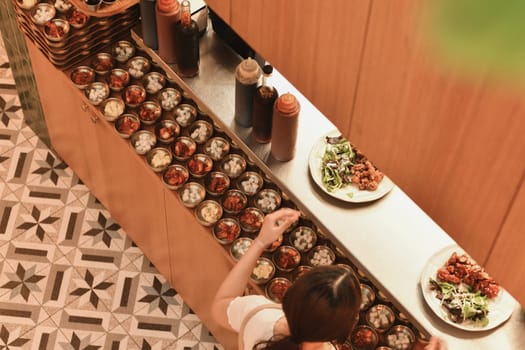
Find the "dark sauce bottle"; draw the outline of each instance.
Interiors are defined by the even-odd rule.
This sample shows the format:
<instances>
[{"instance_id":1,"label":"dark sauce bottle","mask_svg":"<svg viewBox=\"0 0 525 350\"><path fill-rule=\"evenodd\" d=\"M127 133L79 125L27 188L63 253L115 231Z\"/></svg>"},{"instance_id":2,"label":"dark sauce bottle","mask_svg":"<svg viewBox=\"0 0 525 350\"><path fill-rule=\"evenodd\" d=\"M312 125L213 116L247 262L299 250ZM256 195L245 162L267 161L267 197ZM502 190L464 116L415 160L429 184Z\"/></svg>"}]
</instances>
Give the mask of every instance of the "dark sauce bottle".
<instances>
[{"instance_id":1,"label":"dark sauce bottle","mask_svg":"<svg viewBox=\"0 0 525 350\"><path fill-rule=\"evenodd\" d=\"M265 65L263 68L263 76L262 85L257 88L254 95L253 106L253 125L252 134L255 140L259 143L267 143L271 141L272 127L272 122L273 106L278 96L278 92L271 82L271 75L273 71L273 67L270 65Z\"/></svg>"},{"instance_id":2,"label":"dark sauce bottle","mask_svg":"<svg viewBox=\"0 0 525 350\"><path fill-rule=\"evenodd\" d=\"M183 0L181 4L181 20L177 24L175 32L175 40L177 64L179 75L183 77L193 77L198 75L199 69L200 52L199 51L199 30L195 21L191 19L190 1L186 0Z\"/></svg>"}]
</instances>

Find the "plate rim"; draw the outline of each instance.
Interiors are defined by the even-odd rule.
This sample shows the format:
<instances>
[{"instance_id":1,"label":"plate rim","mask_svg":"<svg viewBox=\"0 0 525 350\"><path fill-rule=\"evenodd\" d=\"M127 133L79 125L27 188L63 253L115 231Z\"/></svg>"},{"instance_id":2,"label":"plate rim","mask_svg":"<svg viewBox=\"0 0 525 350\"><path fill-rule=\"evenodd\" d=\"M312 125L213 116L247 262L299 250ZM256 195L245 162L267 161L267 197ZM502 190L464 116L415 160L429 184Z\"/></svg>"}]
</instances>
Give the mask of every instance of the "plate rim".
<instances>
[{"instance_id":1,"label":"plate rim","mask_svg":"<svg viewBox=\"0 0 525 350\"><path fill-rule=\"evenodd\" d=\"M446 312L444 308L440 305L439 301L428 288L428 280L431 276L435 278L436 272L439 267L444 265L445 262L455 250L459 254L465 253L470 256L462 247L455 243L446 246L434 253L427 261L421 272L420 279L420 289L426 304L438 318L447 324L461 330L472 332L482 332L491 330L506 322L511 317L516 302L504 288L500 286L500 293L496 301L489 300L490 305L496 302L504 303L504 305L508 303L508 310L504 310L500 317L495 321L491 322L489 314L489 324L484 327L466 324L456 323L443 316ZM431 275L429 269L433 269L434 272ZM438 258L441 262L437 268L438 263Z\"/></svg>"},{"instance_id":2,"label":"plate rim","mask_svg":"<svg viewBox=\"0 0 525 350\"><path fill-rule=\"evenodd\" d=\"M356 197L350 197L342 194L338 195L337 192L329 192L324 186L320 174L320 170L317 166L317 161L320 159L316 153L326 144L324 139L328 136L337 136L342 134L339 130L334 129L325 133L316 140L311 149L308 157L309 169L310 174L316 185L325 193L334 198L351 203L362 203L374 201L381 198L390 192L395 186L391 179L385 174L383 179L380 184L382 190L377 189L376 191L362 191L352 186L352 191L367 192L370 194L368 195Z\"/></svg>"}]
</instances>

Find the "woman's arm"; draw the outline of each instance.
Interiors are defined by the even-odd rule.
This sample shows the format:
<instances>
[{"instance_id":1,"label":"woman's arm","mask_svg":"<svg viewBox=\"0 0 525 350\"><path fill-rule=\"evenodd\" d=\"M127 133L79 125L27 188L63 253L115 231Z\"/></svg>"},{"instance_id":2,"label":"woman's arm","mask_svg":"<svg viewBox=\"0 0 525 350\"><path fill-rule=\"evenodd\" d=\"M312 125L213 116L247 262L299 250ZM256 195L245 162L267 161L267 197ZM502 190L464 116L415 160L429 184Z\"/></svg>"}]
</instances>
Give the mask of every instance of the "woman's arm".
<instances>
[{"instance_id":1,"label":"woman's arm","mask_svg":"<svg viewBox=\"0 0 525 350\"><path fill-rule=\"evenodd\" d=\"M233 268L222 283L217 292L212 305L212 314L217 322L225 328L231 329L227 316L227 309L230 303L235 297L242 296L252 271L256 264L257 260L261 255L266 247L282 235L285 230L294 222L298 219L300 214L298 211L287 208L283 208L266 216L258 236L250 247Z\"/></svg>"}]
</instances>

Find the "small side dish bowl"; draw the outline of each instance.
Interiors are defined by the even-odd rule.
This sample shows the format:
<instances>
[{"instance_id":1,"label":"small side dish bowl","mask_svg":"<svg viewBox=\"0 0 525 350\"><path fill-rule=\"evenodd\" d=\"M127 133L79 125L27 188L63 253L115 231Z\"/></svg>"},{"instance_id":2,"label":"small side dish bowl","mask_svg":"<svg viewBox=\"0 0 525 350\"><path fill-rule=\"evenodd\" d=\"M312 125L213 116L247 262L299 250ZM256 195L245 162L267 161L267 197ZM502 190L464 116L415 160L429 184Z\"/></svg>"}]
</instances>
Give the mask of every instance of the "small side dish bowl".
<instances>
[{"instance_id":1,"label":"small side dish bowl","mask_svg":"<svg viewBox=\"0 0 525 350\"><path fill-rule=\"evenodd\" d=\"M84 27L88 22L90 17L86 14L75 8L72 9L72 10L68 12L67 19L72 27L76 29L80 29Z\"/></svg>"},{"instance_id":2,"label":"small side dish bowl","mask_svg":"<svg viewBox=\"0 0 525 350\"><path fill-rule=\"evenodd\" d=\"M232 218L221 218L215 225L213 229L213 236L219 243L224 245L232 243L236 239L238 238L241 232L240 224L236 219Z\"/></svg>"},{"instance_id":3,"label":"small side dish bowl","mask_svg":"<svg viewBox=\"0 0 525 350\"><path fill-rule=\"evenodd\" d=\"M230 248L230 256L236 261L240 260L240 259L246 252L253 242L252 238L246 237L240 237L236 239L235 239L232 244Z\"/></svg>"},{"instance_id":4,"label":"small side dish bowl","mask_svg":"<svg viewBox=\"0 0 525 350\"><path fill-rule=\"evenodd\" d=\"M408 350L412 348L416 340L416 337L414 333L409 327L402 325L396 325L391 328L388 332L386 338L387 345L394 350Z\"/></svg>"},{"instance_id":5,"label":"small side dish bowl","mask_svg":"<svg viewBox=\"0 0 525 350\"><path fill-rule=\"evenodd\" d=\"M330 265L334 263L336 258L335 254L332 249L325 245L319 245L312 248L308 254L308 262L312 267Z\"/></svg>"},{"instance_id":6,"label":"small side dish bowl","mask_svg":"<svg viewBox=\"0 0 525 350\"><path fill-rule=\"evenodd\" d=\"M189 178L189 173L186 167L179 164L173 164L169 166L164 172L162 178L163 182L169 189L173 190L177 190L187 182Z\"/></svg>"},{"instance_id":7,"label":"small side dish bowl","mask_svg":"<svg viewBox=\"0 0 525 350\"><path fill-rule=\"evenodd\" d=\"M128 71L133 78L137 79L141 79L143 78L145 74L149 72L151 68L151 64L149 60L147 58L140 56L135 56L127 61L127 67Z\"/></svg>"},{"instance_id":8,"label":"small side dish bowl","mask_svg":"<svg viewBox=\"0 0 525 350\"><path fill-rule=\"evenodd\" d=\"M365 283L360 283L361 297L361 301L360 310L363 311L367 310L375 301L376 297L373 288L369 285Z\"/></svg>"},{"instance_id":9,"label":"small side dish bowl","mask_svg":"<svg viewBox=\"0 0 525 350\"><path fill-rule=\"evenodd\" d=\"M217 171L213 171L208 176L205 181L206 186L206 190L210 195L215 196L219 196L225 193L225 191L229 188L230 184L230 178L225 174L221 172Z\"/></svg>"},{"instance_id":10,"label":"small side dish bowl","mask_svg":"<svg viewBox=\"0 0 525 350\"><path fill-rule=\"evenodd\" d=\"M203 120L197 120L190 125L189 130L189 136L194 139L197 144L202 144L206 142L211 136L213 132L213 128L211 124Z\"/></svg>"},{"instance_id":11,"label":"small side dish bowl","mask_svg":"<svg viewBox=\"0 0 525 350\"><path fill-rule=\"evenodd\" d=\"M294 247L301 252L307 252L314 247L317 241L317 236L314 230L307 226L299 226L294 229L291 233L289 237L290 243Z\"/></svg>"},{"instance_id":12,"label":"small side dish bowl","mask_svg":"<svg viewBox=\"0 0 525 350\"><path fill-rule=\"evenodd\" d=\"M175 115L175 119L180 126L184 128L188 126L196 119L197 115L197 111L195 107L193 105L189 104L180 104L175 107L174 111Z\"/></svg>"},{"instance_id":13,"label":"small side dish bowl","mask_svg":"<svg viewBox=\"0 0 525 350\"><path fill-rule=\"evenodd\" d=\"M130 136L130 142L137 154L142 155L147 153L155 146L156 142L156 136L151 132L147 130L140 130Z\"/></svg>"},{"instance_id":14,"label":"small side dish bowl","mask_svg":"<svg viewBox=\"0 0 525 350\"><path fill-rule=\"evenodd\" d=\"M377 345L379 341L379 337L376 331L372 328L368 326L364 325L357 325L352 331L350 338L353 348L357 350L373 350Z\"/></svg>"},{"instance_id":15,"label":"small side dish bowl","mask_svg":"<svg viewBox=\"0 0 525 350\"><path fill-rule=\"evenodd\" d=\"M56 10L54 6L49 3L43 2L35 5L31 10L31 18L33 22L37 25L44 25L53 18L54 18L56 14Z\"/></svg>"},{"instance_id":16,"label":"small side dish bowl","mask_svg":"<svg viewBox=\"0 0 525 350\"><path fill-rule=\"evenodd\" d=\"M123 101L119 98L110 97L103 101L100 106L106 120L112 122L116 120L120 116L124 113L125 105Z\"/></svg>"},{"instance_id":17,"label":"small side dish bowl","mask_svg":"<svg viewBox=\"0 0 525 350\"><path fill-rule=\"evenodd\" d=\"M152 149L147 153L146 158L147 162L151 169L155 172L161 172L165 170L170 164L172 160L172 155L170 151L166 148L162 147L157 147Z\"/></svg>"},{"instance_id":18,"label":"small side dish bowl","mask_svg":"<svg viewBox=\"0 0 525 350\"><path fill-rule=\"evenodd\" d=\"M391 308L386 305L382 304L376 304L369 308L366 313L365 318L368 324L378 332L382 333L388 330L393 324L395 320L395 316L394 312Z\"/></svg>"},{"instance_id":19,"label":"small side dish bowl","mask_svg":"<svg viewBox=\"0 0 525 350\"><path fill-rule=\"evenodd\" d=\"M145 74L142 81L143 85L145 88L148 94L156 94L165 86L166 82L166 77L162 74L158 72L150 72L146 74Z\"/></svg>"},{"instance_id":20,"label":"small side dish bowl","mask_svg":"<svg viewBox=\"0 0 525 350\"><path fill-rule=\"evenodd\" d=\"M162 90L158 93L157 98L162 109L166 111L171 111L180 103L181 99L181 95L180 91L171 87L169 87Z\"/></svg>"},{"instance_id":21,"label":"small side dish bowl","mask_svg":"<svg viewBox=\"0 0 525 350\"><path fill-rule=\"evenodd\" d=\"M242 229L246 232L250 233L254 233L259 231L262 225L264 218L264 214L258 209L254 207L246 207L242 212L239 217L239 221Z\"/></svg>"},{"instance_id":22,"label":"small side dish bowl","mask_svg":"<svg viewBox=\"0 0 525 350\"><path fill-rule=\"evenodd\" d=\"M44 27L44 31L45 37L49 40L54 42L58 42L62 41L66 38L70 31L70 26L69 22L63 19L59 18L52 18L51 20L45 23Z\"/></svg>"},{"instance_id":23,"label":"small side dish bowl","mask_svg":"<svg viewBox=\"0 0 525 350\"><path fill-rule=\"evenodd\" d=\"M80 89L84 89L95 80L95 73L94 69L88 66L77 66L72 70L70 74L70 78L76 87Z\"/></svg>"},{"instance_id":24,"label":"small side dish bowl","mask_svg":"<svg viewBox=\"0 0 525 350\"><path fill-rule=\"evenodd\" d=\"M130 42L125 40L121 40L116 43L113 47L111 52L115 60L120 63L124 63L128 61L135 53L135 46Z\"/></svg>"},{"instance_id":25,"label":"small side dish bowl","mask_svg":"<svg viewBox=\"0 0 525 350\"><path fill-rule=\"evenodd\" d=\"M275 264L278 269L284 272L289 272L299 266L301 258L301 256L298 250L291 246L285 245L280 247L273 253L272 258Z\"/></svg>"},{"instance_id":26,"label":"small side dish bowl","mask_svg":"<svg viewBox=\"0 0 525 350\"><path fill-rule=\"evenodd\" d=\"M85 92L86 96L92 105L100 105L109 95L110 91L108 85L104 83L100 82L93 82L86 87Z\"/></svg>"},{"instance_id":27,"label":"small side dish bowl","mask_svg":"<svg viewBox=\"0 0 525 350\"><path fill-rule=\"evenodd\" d=\"M155 126L155 133L160 143L168 144L172 143L175 139L180 133L180 126L173 120L169 119L165 119L158 122Z\"/></svg>"},{"instance_id":28,"label":"small side dish bowl","mask_svg":"<svg viewBox=\"0 0 525 350\"><path fill-rule=\"evenodd\" d=\"M138 85L130 85L124 89L123 98L124 101L126 105L127 106L131 108L135 108L145 101L146 95L145 89L142 86Z\"/></svg>"},{"instance_id":29,"label":"small side dish bowl","mask_svg":"<svg viewBox=\"0 0 525 350\"><path fill-rule=\"evenodd\" d=\"M109 53L103 52L96 54L95 58L92 60L91 64L97 74L102 75L109 73L114 66L114 63L112 57Z\"/></svg>"},{"instance_id":30,"label":"small side dish bowl","mask_svg":"<svg viewBox=\"0 0 525 350\"><path fill-rule=\"evenodd\" d=\"M139 130L140 126L140 122L137 116L133 114L123 114L115 120L115 127L120 136L124 138L129 138L133 134Z\"/></svg>"},{"instance_id":31,"label":"small side dish bowl","mask_svg":"<svg viewBox=\"0 0 525 350\"><path fill-rule=\"evenodd\" d=\"M71 2L68 0L55 0L54 6L59 13L65 13L69 11L72 7L73 6Z\"/></svg>"},{"instance_id":32,"label":"small side dish bowl","mask_svg":"<svg viewBox=\"0 0 525 350\"><path fill-rule=\"evenodd\" d=\"M248 196L252 196L256 194L263 187L264 183L263 179L258 173L251 171L247 171L242 174L238 179L236 183L238 189L245 193Z\"/></svg>"},{"instance_id":33,"label":"small side dish bowl","mask_svg":"<svg viewBox=\"0 0 525 350\"><path fill-rule=\"evenodd\" d=\"M200 224L204 226L211 226L215 224L222 216L223 212L222 208L220 204L213 200L205 200L198 205L195 209L195 215Z\"/></svg>"},{"instance_id":34,"label":"small side dish bowl","mask_svg":"<svg viewBox=\"0 0 525 350\"><path fill-rule=\"evenodd\" d=\"M264 189L258 192L254 198L254 205L261 210L266 214L270 213L276 210L280 207L281 203L281 198L280 194L276 190L267 188L269 189Z\"/></svg>"},{"instance_id":35,"label":"small side dish bowl","mask_svg":"<svg viewBox=\"0 0 525 350\"><path fill-rule=\"evenodd\" d=\"M220 169L232 179L239 177L245 170L247 165L245 160L240 154L231 153L224 157L220 165Z\"/></svg>"},{"instance_id":36,"label":"small side dish bowl","mask_svg":"<svg viewBox=\"0 0 525 350\"><path fill-rule=\"evenodd\" d=\"M129 73L125 70L120 68L113 68L107 78L107 82L111 90L115 92L119 92L123 90L129 83L130 81L130 77Z\"/></svg>"},{"instance_id":37,"label":"small side dish bowl","mask_svg":"<svg viewBox=\"0 0 525 350\"><path fill-rule=\"evenodd\" d=\"M267 297L274 301L274 302L281 303L287 290L293 284L289 279L282 277L276 277L271 280L267 285L265 290Z\"/></svg>"},{"instance_id":38,"label":"small side dish bowl","mask_svg":"<svg viewBox=\"0 0 525 350\"><path fill-rule=\"evenodd\" d=\"M257 259L256 264L251 273L250 278L254 283L259 284L264 284L271 280L275 273L275 266L271 260L265 257L261 257Z\"/></svg>"},{"instance_id":39,"label":"small side dish bowl","mask_svg":"<svg viewBox=\"0 0 525 350\"><path fill-rule=\"evenodd\" d=\"M211 138L207 140L204 146L204 153L210 156L214 161L218 161L222 159L228 153L230 149L230 145L228 141L221 137L216 136Z\"/></svg>"},{"instance_id":40,"label":"small side dish bowl","mask_svg":"<svg viewBox=\"0 0 525 350\"><path fill-rule=\"evenodd\" d=\"M189 159L195 152L197 148L197 146L194 140L188 137L184 136L179 136L181 137L176 138L174 144L172 145L172 149L175 159L181 161L185 161Z\"/></svg>"},{"instance_id":41,"label":"small side dish bowl","mask_svg":"<svg viewBox=\"0 0 525 350\"><path fill-rule=\"evenodd\" d=\"M213 162L210 157L204 154L198 153L193 155L192 155L187 164L188 169L191 175L196 178L201 178L208 174L212 170L213 166Z\"/></svg>"},{"instance_id":42,"label":"small side dish bowl","mask_svg":"<svg viewBox=\"0 0 525 350\"><path fill-rule=\"evenodd\" d=\"M162 111L160 107L157 102L151 101L145 101L139 106L138 110L138 114L139 118L144 125L152 125L161 117Z\"/></svg>"},{"instance_id":43,"label":"small side dish bowl","mask_svg":"<svg viewBox=\"0 0 525 350\"><path fill-rule=\"evenodd\" d=\"M247 197L241 191L234 189L229 189L225 194L222 199L222 204L225 212L232 214L237 214L241 212L246 206L248 202Z\"/></svg>"},{"instance_id":44,"label":"small side dish bowl","mask_svg":"<svg viewBox=\"0 0 525 350\"><path fill-rule=\"evenodd\" d=\"M196 182L187 182L180 190L179 195L183 205L189 208L193 208L203 201L206 193L204 187L200 184Z\"/></svg>"},{"instance_id":45,"label":"small side dish bowl","mask_svg":"<svg viewBox=\"0 0 525 350\"><path fill-rule=\"evenodd\" d=\"M295 281L301 277L307 272L312 269L312 267L307 265L300 265L294 270L293 277L293 281Z\"/></svg>"},{"instance_id":46,"label":"small side dish bowl","mask_svg":"<svg viewBox=\"0 0 525 350\"><path fill-rule=\"evenodd\" d=\"M19 7L25 10L30 10L37 4L39 0L19 0L15 1L15 3Z\"/></svg>"}]
</instances>

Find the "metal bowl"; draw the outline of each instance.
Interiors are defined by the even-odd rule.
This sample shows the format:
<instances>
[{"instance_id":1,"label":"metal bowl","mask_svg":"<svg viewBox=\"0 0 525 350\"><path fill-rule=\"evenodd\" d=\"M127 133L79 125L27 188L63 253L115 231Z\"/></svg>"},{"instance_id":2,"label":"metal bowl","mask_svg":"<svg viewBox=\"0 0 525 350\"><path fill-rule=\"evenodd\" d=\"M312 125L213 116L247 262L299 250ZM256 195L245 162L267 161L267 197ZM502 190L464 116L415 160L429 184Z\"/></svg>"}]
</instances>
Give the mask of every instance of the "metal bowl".
<instances>
[{"instance_id":1,"label":"metal bowl","mask_svg":"<svg viewBox=\"0 0 525 350\"><path fill-rule=\"evenodd\" d=\"M107 78L107 82L111 90L115 92L119 92L123 90L129 83L130 81L130 77L129 73L125 70L120 68L113 68Z\"/></svg>"},{"instance_id":2,"label":"metal bowl","mask_svg":"<svg viewBox=\"0 0 525 350\"><path fill-rule=\"evenodd\" d=\"M195 209L195 215L200 224L204 226L211 226L215 224L222 216L223 212L222 208L220 204L213 200L205 200L198 205Z\"/></svg>"},{"instance_id":3,"label":"metal bowl","mask_svg":"<svg viewBox=\"0 0 525 350\"><path fill-rule=\"evenodd\" d=\"M112 57L109 53L103 52L99 53L98 53L92 61L91 64L97 74L102 75L109 73L114 66L114 63Z\"/></svg>"},{"instance_id":4,"label":"metal bowl","mask_svg":"<svg viewBox=\"0 0 525 350\"><path fill-rule=\"evenodd\" d=\"M236 178L240 176L244 172L246 168L246 160L240 155L232 153L224 157L220 165L220 169L231 178Z\"/></svg>"},{"instance_id":5,"label":"metal bowl","mask_svg":"<svg viewBox=\"0 0 525 350\"><path fill-rule=\"evenodd\" d=\"M240 259L246 252L253 242L252 238L246 237L241 237L234 240L230 248L230 256L236 261L240 260Z\"/></svg>"},{"instance_id":6,"label":"metal bowl","mask_svg":"<svg viewBox=\"0 0 525 350\"><path fill-rule=\"evenodd\" d=\"M95 78L95 73L94 69L88 66L77 66L72 70L70 74L70 78L76 87L80 89L85 89L90 83L94 82Z\"/></svg>"},{"instance_id":7,"label":"metal bowl","mask_svg":"<svg viewBox=\"0 0 525 350\"><path fill-rule=\"evenodd\" d=\"M147 153L155 146L156 142L156 138L155 134L147 130L140 130L130 136L130 142L137 154L142 155Z\"/></svg>"},{"instance_id":8,"label":"metal bowl","mask_svg":"<svg viewBox=\"0 0 525 350\"><path fill-rule=\"evenodd\" d=\"M201 178L208 174L212 170L213 166L213 162L211 158L204 154L199 153L192 155L187 164L188 169L191 175L196 178Z\"/></svg>"},{"instance_id":9,"label":"metal bowl","mask_svg":"<svg viewBox=\"0 0 525 350\"><path fill-rule=\"evenodd\" d=\"M124 113L125 109L125 105L123 101L119 98L110 97L103 101L100 106L106 120L111 122L114 121Z\"/></svg>"},{"instance_id":10,"label":"metal bowl","mask_svg":"<svg viewBox=\"0 0 525 350\"><path fill-rule=\"evenodd\" d=\"M112 49L112 54L115 60L121 63L124 63L128 61L135 53L135 47L131 42L123 40L116 42Z\"/></svg>"},{"instance_id":11,"label":"metal bowl","mask_svg":"<svg viewBox=\"0 0 525 350\"><path fill-rule=\"evenodd\" d=\"M186 167L182 165L178 164L173 164L167 167L164 172L162 178L163 183L170 189L174 190L178 189L186 183L189 178L189 173Z\"/></svg>"},{"instance_id":12,"label":"metal bowl","mask_svg":"<svg viewBox=\"0 0 525 350\"><path fill-rule=\"evenodd\" d=\"M254 198L254 205L266 214L270 213L276 210L280 207L281 203L281 197L278 191L271 189L264 189L259 191Z\"/></svg>"},{"instance_id":13,"label":"metal bowl","mask_svg":"<svg viewBox=\"0 0 525 350\"><path fill-rule=\"evenodd\" d=\"M196 182L187 182L180 190L179 195L183 205L189 208L193 208L203 201L206 193L204 187L200 184Z\"/></svg>"},{"instance_id":14,"label":"metal bowl","mask_svg":"<svg viewBox=\"0 0 525 350\"><path fill-rule=\"evenodd\" d=\"M241 191L234 189L229 189L225 194L222 199L222 204L225 212L232 214L236 214L241 212L246 206L248 201L246 196Z\"/></svg>"},{"instance_id":15,"label":"metal bowl","mask_svg":"<svg viewBox=\"0 0 525 350\"><path fill-rule=\"evenodd\" d=\"M263 187L264 183L263 179L258 173L251 171L244 172L237 180L236 183L237 188L247 195L247 196L251 196L256 194Z\"/></svg>"},{"instance_id":16,"label":"metal bowl","mask_svg":"<svg viewBox=\"0 0 525 350\"><path fill-rule=\"evenodd\" d=\"M375 293L373 289L370 285L364 283L360 283L361 295L361 301L360 310L363 311L367 310L375 301L376 295L375 297Z\"/></svg>"},{"instance_id":17,"label":"metal bowl","mask_svg":"<svg viewBox=\"0 0 525 350\"><path fill-rule=\"evenodd\" d=\"M174 88L169 87L162 90L158 93L157 98L162 109L166 111L171 111L180 103L181 99L181 95L180 91Z\"/></svg>"},{"instance_id":18,"label":"metal bowl","mask_svg":"<svg viewBox=\"0 0 525 350\"><path fill-rule=\"evenodd\" d=\"M219 243L224 245L232 243L236 239L237 239L241 232L240 224L237 219L231 218L221 218L215 225L213 229L213 236Z\"/></svg>"},{"instance_id":19,"label":"metal bowl","mask_svg":"<svg viewBox=\"0 0 525 350\"><path fill-rule=\"evenodd\" d=\"M312 266L316 267L317 266L332 265L335 261L335 254L332 249L325 245L318 245L313 248L308 254L308 263Z\"/></svg>"},{"instance_id":20,"label":"metal bowl","mask_svg":"<svg viewBox=\"0 0 525 350\"><path fill-rule=\"evenodd\" d=\"M372 328L368 326L364 325L357 325L352 331L350 338L353 347L357 350L370 350L375 349L379 341L379 337L376 331Z\"/></svg>"},{"instance_id":21,"label":"metal bowl","mask_svg":"<svg viewBox=\"0 0 525 350\"><path fill-rule=\"evenodd\" d=\"M307 265L300 265L294 270L293 277L293 281L295 281L301 277L308 271L312 269L312 267Z\"/></svg>"},{"instance_id":22,"label":"metal bowl","mask_svg":"<svg viewBox=\"0 0 525 350\"><path fill-rule=\"evenodd\" d=\"M219 196L225 193L225 191L229 188L230 184L230 179L227 175L219 171L215 171L210 173L208 177L206 178L205 183L206 190L210 195L215 196Z\"/></svg>"},{"instance_id":23,"label":"metal bowl","mask_svg":"<svg viewBox=\"0 0 525 350\"><path fill-rule=\"evenodd\" d=\"M85 94L91 104L96 105L100 105L109 95L110 91L108 85L104 83L100 82L93 82L87 86L85 90Z\"/></svg>"},{"instance_id":24,"label":"metal bowl","mask_svg":"<svg viewBox=\"0 0 525 350\"><path fill-rule=\"evenodd\" d=\"M266 287L265 290L267 297L274 301L274 302L281 303L285 294L288 289L293 283L288 279L283 277L276 277L269 282Z\"/></svg>"},{"instance_id":25,"label":"metal bowl","mask_svg":"<svg viewBox=\"0 0 525 350\"><path fill-rule=\"evenodd\" d=\"M181 137L176 138L172 146L172 149L175 159L182 161L188 160L195 152L197 148L197 146L194 140L188 137L184 136L179 136Z\"/></svg>"},{"instance_id":26,"label":"metal bowl","mask_svg":"<svg viewBox=\"0 0 525 350\"><path fill-rule=\"evenodd\" d=\"M124 89L123 98L124 101L127 107L134 108L138 106L145 101L146 95L145 89L141 86L139 85L130 85Z\"/></svg>"},{"instance_id":27,"label":"metal bowl","mask_svg":"<svg viewBox=\"0 0 525 350\"><path fill-rule=\"evenodd\" d=\"M133 133L137 132L140 127L140 121L136 115L132 114L123 114L115 120L115 127L120 136L124 138L129 138Z\"/></svg>"},{"instance_id":28,"label":"metal bowl","mask_svg":"<svg viewBox=\"0 0 525 350\"><path fill-rule=\"evenodd\" d=\"M202 144L206 142L211 136L213 132L213 128L211 124L203 120L197 120L190 125L189 130L189 136L194 139L197 144Z\"/></svg>"},{"instance_id":29,"label":"metal bowl","mask_svg":"<svg viewBox=\"0 0 525 350\"><path fill-rule=\"evenodd\" d=\"M146 73L148 73L151 68L151 66L150 62L147 58L140 56L135 56L127 61L127 69L131 76L132 77L136 79L142 79Z\"/></svg>"},{"instance_id":30,"label":"metal bowl","mask_svg":"<svg viewBox=\"0 0 525 350\"><path fill-rule=\"evenodd\" d=\"M75 8L68 12L68 13L67 17L68 21L73 28L78 29L85 27L88 22L90 17L86 14L79 10Z\"/></svg>"},{"instance_id":31,"label":"metal bowl","mask_svg":"<svg viewBox=\"0 0 525 350\"><path fill-rule=\"evenodd\" d=\"M285 245L278 248L272 255L272 259L278 269L284 272L289 272L299 266L301 258L300 252L292 246Z\"/></svg>"},{"instance_id":32,"label":"metal bowl","mask_svg":"<svg viewBox=\"0 0 525 350\"><path fill-rule=\"evenodd\" d=\"M192 105L188 104L180 104L175 107L174 111L175 115L175 119L180 126L184 128L188 126L195 120L197 116L197 112L196 108Z\"/></svg>"},{"instance_id":33,"label":"metal bowl","mask_svg":"<svg viewBox=\"0 0 525 350\"><path fill-rule=\"evenodd\" d=\"M39 0L19 0L14 3L19 7L25 10L30 10L37 4Z\"/></svg>"},{"instance_id":34,"label":"metal bowl","mask_svg":"<svg viewBox=\"0 0 525 350\"><path fill-rule=\"evenodd\" d=\"M294 229L291 233L289 237L290 244L294 247L301 252L306 252L313 248L317 241L317 236L314 230L307 226L299 226Z\"/></svg>"},{"instance_id":35,"label":"metal bowl","mask_svg":"<svg viewBox=\"0 0 525 350\"><path fill-rule=\"evenodd\" d=\"M275 266L271 260L265 257L259 257L257 260L255 267L254 267L250 276L250 280L257 284L265 284L273 278L276 269Z\"/></svg>"},{"instance_id":36,"label":"metal bowl","mask_svg":"<svg viewBox=\"0 0 525 350\"><path fill-rule=\"evenodd\" d=\"M159 142L169 144L174 141L177 136L179 135L180 131L180 126L173 120L169 119L165 119L157 123L155 127L155 133Z\"/></svg>"},{"instance_id":37,"label":"metal bowl","mask_svg":"<svg viewBox=\"0 0 525 350\"><path fill-rule=\"evenodd\" d=\"M156 94L165 86L166 82L166 78L163 74L156 72L150 72L146 74L145 74L143 79L142 82L148 94Z\"/></svg>"},{"instance_id":38,"label":"metal bowl","mask_svg":"<svg viewBox=\"0 0 525 350\"><path fill-rule=\"evenodd\" d=\"M145 101L139 106L138 110L138 114L139 118L144 125L153 125L160 117L162 113L160 106L156 102L152 101Z\"/></svg>"},{"instance_id":39,"label":"metal bowl","mask_svg":"<svg viewBox=\"0 0 525 350\"><path fill-rule=\"evenodd\" d=\"M44 33L46 38L51 41L55 42L59 42L64 40L68 35L70 31L70 24L66 20L58 18L54 18L44 24Z\"/></svg>"},{"instance_id":40,"label":"metal bowl","mask_svg":"<svg viewBox=\"0 0 525 350\"><path fill-rule=\"evenodd\" d=\"M225 139L221 137L212 137L206 141L206 143L204 146L204 153L210 156L214 161L218 161L228 154L229 150L230 150L230 146L229 142Z\"/></svg>"},{"instance_id":41,"label":"metal bowl","mask_svg":"<svg viewBox=\"0 0 525 350\"><path fill-rule=\"evenodd\" d=\"M56 13L56 9L52 4L48 3L37 3L31 10L31 20L37 25L44 25L53 18L55 17Z\"/></svg>"},{"instance_id":42,"label":"metal bowl","mask_svg":"<svg viewBox=\"0 0 525 350\"><path fill-rule=\"evenodd\" d=\"M368 324L378 332L382 333L388 330L393 324L395 320L395 316L394 312L391 308L386 305L382 304L376 304L369 308L366 313L365 318Z\"/></svg>"},{"instance_id":43,"label":"metal bowl","mask_svg":"<svg viewBox=\"0 0 525 350\"><path fill-rule=\"evenodd\" d=\"M264 214L258 209L254 207L246 207L242 212L239 217L239 221L242 229L246 232L253 233L259 231L262 225L264 218Z\"/></svg>"},{"instance_id":44,"label":"metal bowl","mask_svg":"<svg viewBox=\"0 0 525 350\"><path fill-rule=\"evenodd\" d=\"M155 172L163 172L170 164L172 160L172 155L170 151L166 148L162 147L157 147L152 149L147 153L146 158L147 162L151 169Z\"/></svg>"},{"instance_id":45,"label":"metal bowl","mask_svg":"<svg viewBox=\"0 0 525 350\"><path fill-rule=\"evenodd\" d=\"M70 10L72 9L73 5L69 0L55 0L54 6L59 13L66 13Z\"/></svg>"},{"instance_id":46,"label":"metal bowl","mask_svg":"<svg viewBox=\"0 0 525 350\"><path fill-rule=\"evenodd\" d=\"M402 325L396 325L391 328L388 332L386 337L387 345L394 350L410 350L413 346L416 340L416 337L414 333L409 327Z\"/></svg>"}]
</instances>

